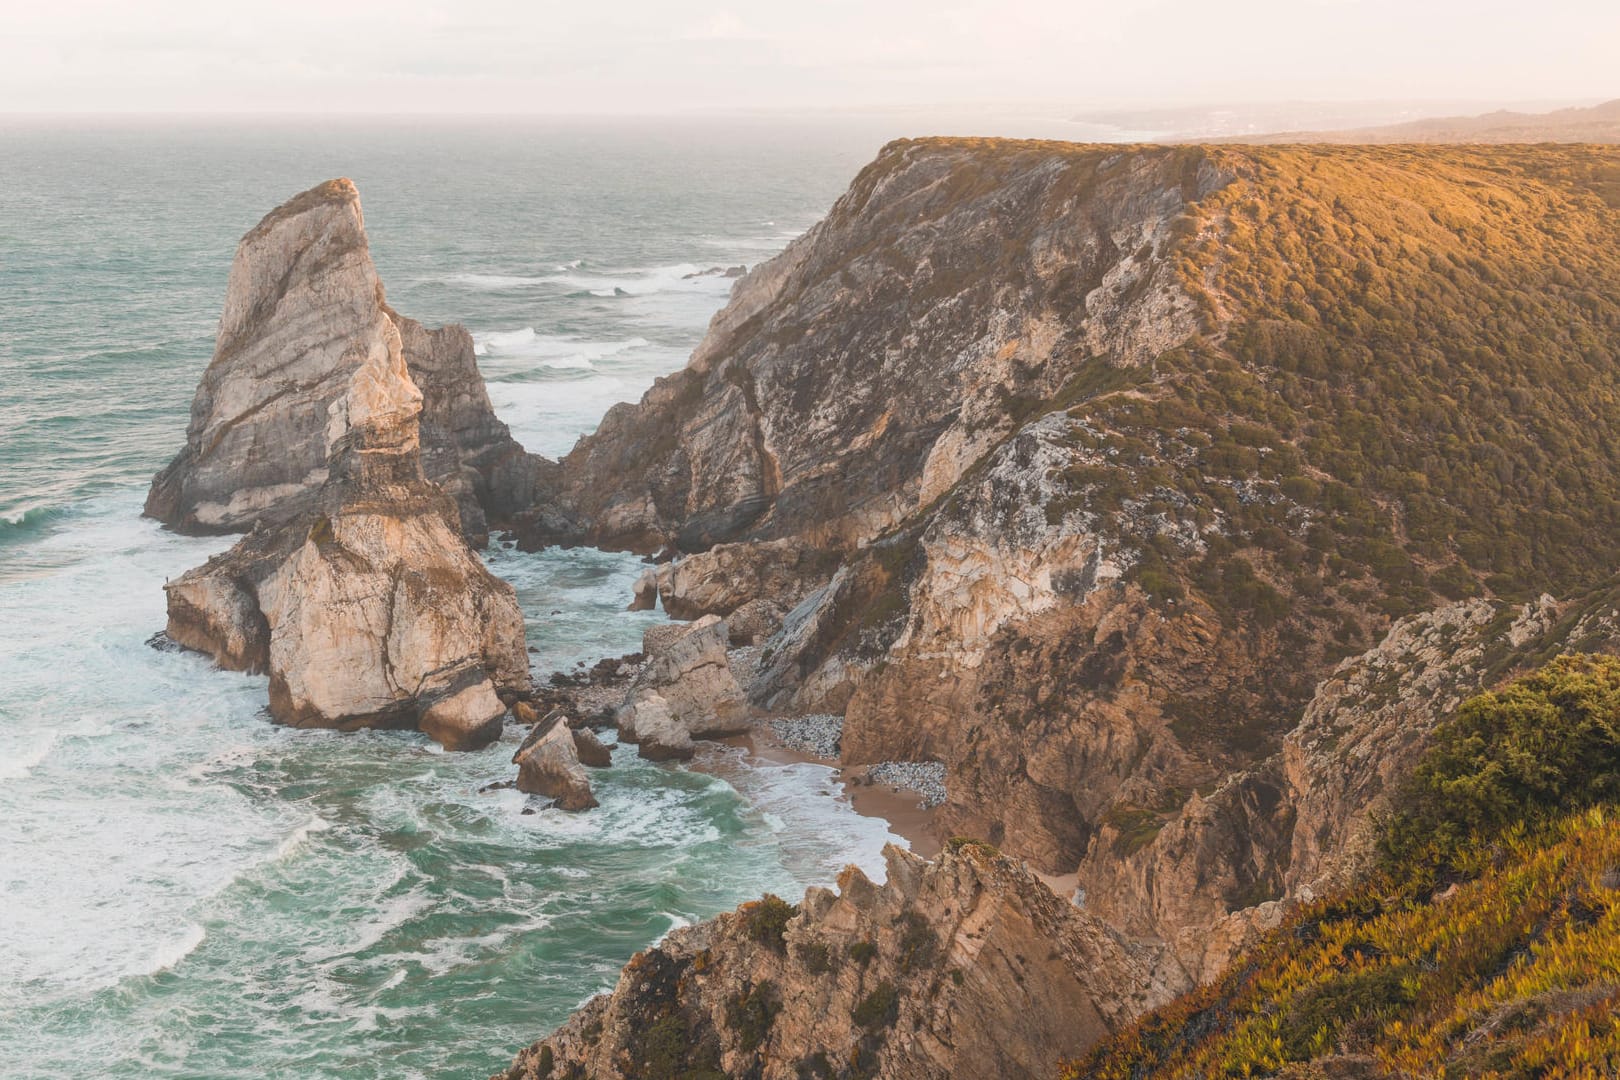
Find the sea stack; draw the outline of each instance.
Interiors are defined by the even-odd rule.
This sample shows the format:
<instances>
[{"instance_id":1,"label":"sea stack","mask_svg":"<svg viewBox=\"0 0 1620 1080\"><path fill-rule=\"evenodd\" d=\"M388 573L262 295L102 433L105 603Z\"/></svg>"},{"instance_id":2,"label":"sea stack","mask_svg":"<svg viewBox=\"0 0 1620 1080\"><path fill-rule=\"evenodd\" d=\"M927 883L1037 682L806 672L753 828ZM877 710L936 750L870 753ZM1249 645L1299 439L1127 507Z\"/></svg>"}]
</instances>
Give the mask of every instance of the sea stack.
<instances>
[{"instance_id":1,"label":"sea stack","mask_svg":"<svg viewBox=\"0 0 1620 1080\"><path fill-rule=\"evenodd\" d=\"M233 264L214 353L193 400L186 445L152 483L143 512L184 533L234 533L289 520L313 507L331 471L331 416L359 371L392 332L418 391L421 458L425 475L457 499L463 530L476 546L487 540L486 517L505 518L530 501L543 460L525 453L495 416L476 365L471 335L459 325L429 330L389 308L369 250L357 188L349 179L335 179L304 192L271 212L241 240Z\"/></svg>"},{"instance_id":2,"label":"sea stack","mask_svg":"<svg viewBox=\"0 0 1620 1080\"><path fill-rule=\"evenodd\" d=\"M147 510L185 530L253 528L235 547L167 585L169 637L184 646L208 653L223 667L270 674L270 712L277 721L299 726L419 728L452 750L477 748L498 737L507 701L530 690L521 614L512 588L489 573L464 539L465 508L423 472L424 392L412 378L402 340L432 336L389 310L368 252L356 187L344 178L311 189L271 213L242 240L234 263L216 352L194 402L187 447L155 481ZM438 430L509 440L491 414L491 424L446 422ZM465 477L475 454L449 472L452 486L478 491ZM469 400L487 401L481 383L456 394L464 421Z\"/></svg>"}]
</instances>

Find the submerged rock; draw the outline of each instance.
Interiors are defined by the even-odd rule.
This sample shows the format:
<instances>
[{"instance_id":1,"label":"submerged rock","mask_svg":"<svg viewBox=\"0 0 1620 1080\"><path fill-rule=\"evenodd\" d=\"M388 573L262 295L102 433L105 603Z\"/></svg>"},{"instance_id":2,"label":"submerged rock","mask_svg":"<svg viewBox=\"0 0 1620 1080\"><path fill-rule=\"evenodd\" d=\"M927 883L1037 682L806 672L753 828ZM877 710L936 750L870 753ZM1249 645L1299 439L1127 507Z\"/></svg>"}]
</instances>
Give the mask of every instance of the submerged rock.
<instances>
[{"instance_id":1,"label":"submerged rock","mask_svg":"<svg viewBox=\"0 0 1620 1080\"><path fill-rule=\"evenodd\" d=\"M385 305L365 250L357 196L349 181L333 181L291 200L245 237L233 268L218 352L199 391L192 429L212 433L183 453L155 488L182 496L178 513L192 524L226 528L252 514L256 528L232 549L166 585L170 639L209 654L224 668L270 674L270 712L277 721L298 726L419 728L451 749L473 749L497 738L506 708L500 697L530 690L522 618L512 588L490 574L463 538L461 509L423 470L419 435L423 396L407 369L398 326ZM319 427L309 421L316 385L325 403ZM241 469L241 485L232 488L232 468ZM303 405L272 420L292 400Z\"/></svg>"}]
</instances>

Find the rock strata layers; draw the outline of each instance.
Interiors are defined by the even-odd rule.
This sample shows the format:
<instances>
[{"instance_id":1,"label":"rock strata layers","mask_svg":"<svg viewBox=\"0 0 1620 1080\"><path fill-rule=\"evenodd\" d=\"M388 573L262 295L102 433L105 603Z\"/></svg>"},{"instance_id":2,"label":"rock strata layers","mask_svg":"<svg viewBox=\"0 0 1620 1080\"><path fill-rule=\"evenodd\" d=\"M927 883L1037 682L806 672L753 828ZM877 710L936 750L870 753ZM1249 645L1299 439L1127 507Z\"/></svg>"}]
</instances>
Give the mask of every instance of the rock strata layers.
<instances>
[{"instance_id":1,"label":"rock strata layers","mask_svg":"<svg viewBox=\"0 0 1620 1080\"><path fill-rule=\"evenodd\" d=\"M471 336L459 325L431 331L389 309L370 254L357 189L341 178L306 191L273 211L242 239L234 260L214 354L193 401L185 446L152 483L144 513L184 533L230 533L288 520L313 507L332 468L330 417L390 322L410 374L421 395L420 432L424 472L456 497L465 533L478 546L487 535L486 515L503 520L532 499L543 462L525 453L494 414L476 366Z\"/></svg>"},{"instance_id":2,"label":"rock strata layers","mask_svg":"<svg viewBox=\"0 0 1620 1080\"><path fill-rule=\"evenodd\" d=\"M853 866L839 878L839 892L812 888L797 909L771 897L697 926L679 930L630 960L612 993L594 998L553 1035L522 1052L504 1080L626 1080L645 1076L722 1075L774 1080L855 1075L905 1080L972 1080L1055 1075L1059 1060L1076 1054L1191 984L1162 949L1134 945L1056 895L1029 871L982 844L951 845L931 864L892 846L886 849L887 882L879 887Z\"/></svg>"},{"instance_id":3,"label":"rock strata layers","mask_svg":"<svg viewBox=\"0 0 1620 1080\"><path fill-rule=\"evenodd\" d=\"M245 236L234 263L218 351L200 388L188 447L153 489L181 493L180 514L211 528L254 521L254 530L230 550L168 584L168 635L178 644L210 654L222 667L270 674L270 713L276 721L298 726L418 728L451 749L475 748L497 738L508 701L530 689L522 616L511 588L489 573L463 537L463 508L423 472L420 433L423 396L406 364L399 324L385 305L366 251L357 196L349 181L334 181L294 198Z\"/></svg>"}]
</instances>

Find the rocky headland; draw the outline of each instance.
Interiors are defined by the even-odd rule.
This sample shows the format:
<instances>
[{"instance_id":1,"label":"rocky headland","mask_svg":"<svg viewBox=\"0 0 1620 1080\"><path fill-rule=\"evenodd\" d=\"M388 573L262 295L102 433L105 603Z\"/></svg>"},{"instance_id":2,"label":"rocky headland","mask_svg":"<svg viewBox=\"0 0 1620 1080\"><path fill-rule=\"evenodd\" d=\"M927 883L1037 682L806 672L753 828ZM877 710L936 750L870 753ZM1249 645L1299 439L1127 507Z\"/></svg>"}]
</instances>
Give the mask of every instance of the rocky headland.
<instances>
[{"instance_id":1,"label":"rocky headland","mask_svg":"<svg viewBox=\"0 0 1620 1080\"><path fill-rule=\"evenodd\" d=\"M1437 728L1468 696L1563 651L1616 651L1620 533L1610 493L1619 482L1619 201L1610 180L1620 161L1604 148L1098 147L986 140L916 140L890 144L811 232L741 279L686 369L659 381L638 405L619 405L544 480L515 527L524 545L588 543L661 554L632 601L680 617L765 618L745 692L753 708L782 716L841 715L835 747L845 768L929 761L944 771L940 835L976 837L1077 888L1059 907L1156 957L1157 982L1103 977L1065 1000L1130 1011L1136 987L1207 984L1298 907L1361 878L1373 857L1375 822ZM512 1075L984 1075L1012 1068L992 1051L867 1039L850 1015L874 988L861 982L830 1006L815 977L744 935L750 908L641 953L612 992L520 1059ZM970 1001L892 978L900 1032L938 1032ZM656 1026L696 1058L653 1068L646 1034ZM824 1038L785 1017L814 994L831 1021ZM808 931L830 906L813 893L790 926ZM835 745L801 724L807 746ZM1074 1021L1088 1042L1107 1027Z\"/></svg>"},{"instance_id":2,"label":"rocky headland","mask_svg":"<svg viewBox=\"0 0 1620 1080\"><path fill-rule=\"evenodd\" d=\"M482 543L487 515L501 516L528 495L537 467L493 416L463 328L428 331L389 309L367 247L357 190L348 180L334 180L300 195L273 211L242 239L233 265L215 353L195 398L186 446L154 482L146 511L180 529L196 531L252 530L230 550L167 584L169 639L212 656L221 667L270 675L270 715L295 726L418 728L451 749L471 749L497 738L509 703L531 691L521 614L512 589L487 571L468 541Z\"/></svg>"}]
</instances>

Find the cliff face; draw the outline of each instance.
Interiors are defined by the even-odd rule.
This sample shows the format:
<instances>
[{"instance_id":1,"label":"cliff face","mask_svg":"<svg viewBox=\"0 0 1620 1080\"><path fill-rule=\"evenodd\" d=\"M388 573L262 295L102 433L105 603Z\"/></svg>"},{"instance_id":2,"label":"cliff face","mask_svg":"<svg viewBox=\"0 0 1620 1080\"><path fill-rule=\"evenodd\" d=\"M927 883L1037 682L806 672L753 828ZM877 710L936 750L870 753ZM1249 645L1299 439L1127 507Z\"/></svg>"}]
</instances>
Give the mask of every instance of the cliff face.
<instances>
[{"instance_id":1,"label":"cliff face","mask_svg":"<svg viewBox=\"0 0 1620 1080\"><path fill-rule=\"evenodd\" d=\"M660 382L638 406L620 406L561 464L557 488L526 536L705 551L654 577L664 605L677 614L724 613L751 598L737 583L756 582L784 607L803 600L771 642L756 700L774 708L845 712L845 762L932 757L950 769L944 832L982 836L1056 873L1074 870L1112 819L1163 815L1269 758L1336 663L1381 641L1396 618L1495 590L1577 595L1620 561L1613 483L1620 483L1620 383L1612 329L1620 323L1620 219L1608 180L1617 154L1596 148L1130 148L938 140L891 144L812 232L744 280L685 370Z\"/></svg>"},{"instance_id":2,"label":"cliff face","mask_svg":"<svg viewBox=\"0 0 1620 1080\"><path fill-rule=\"evenodd\" d=\"M349 180L335 180L309 190L270 213L242 239L234 260L213 358L194 397L186 445L154 480L144 512L183 532L245 532L257 522L281 523L311 508L331 470L329 413L338 406L352 378L389 333L395 335L420 394L422 457L427 476L457 497L467 536L481 546L487 534L486 513L502 518L533 496L538 461L525 454L494 415L476 367L471 336L459 325L431 331L389 309L369 252L357 190Z\"/></svg>"},{"instance_id":3,"label":"cliff face","mask_svg":"<svg viewBox=\"0 0 1620 1080\"><path fill-rule=\"evenodd\" d=\"M743 278L686 369L660 381L638 406L617 405L562 463L562 505L579 522L579 533L599 543L644 548L677 539L686 551L733 539L793 536L818 546L855 547L914 514L952 486L967 468L1018 425L1020 409L1057 395L1083 369L1143 362L1192 332L1195 309L1168 263L1152 256L1167 243L1175 216L1229 179L1204 155L1177 150L1059 152L1034 144L988 153L972 145L901 144L865 169L825 219L773 261Z\"/></svg>"},{"instance_id":4,"label":"cliff face","mask_svg":"<svg viewBox=\"0 0 1620 1080\"><path fill-rule=\"evenodd\" d=\"M1055 895L1025 869L981 844L954 845L931 863L888 847L888 883L876 887L856 869L845 870L838 893L814 888L796 909L773 897L681 931L630 960L613 992L594 999L551 1037L522 1052L505 1080L594 1080L711 1075L793 1080L803 1077L982 1078L1053 1075L1061 1058L1075 1054L1188 985L1185 977L1162 950L1133 945Z\"/></svg>"},{"instance_id":5,"label":"cliff face","mask_svg":"<svg viewBox=\"0 0 1620 1080\"><path fill-rule=\"evenodd\" d=\"M528 542L587 539L646 550L670 542L687 554L642 584L674 615L723 614L761 597L790 610L764 648L750 695L766 708L844 713L843 762L932 758L948 767L942 833L981 837L1050 872L1078 872L1085 911L1133 939L1163 944L1190 980L1208 980L1295 904L1354 879L1366 863L1373 815L1460 697L1561 649L1612 650L1619 644L1611 573L1620 562L1620 337L1620 152L1598 148L1127 148L931 139L888 146L817 228L742 281L686 370L660 382L638 406L620 406L566 460L524 530Z\"/></svg>"},{"instance_id":6,"label":"cliff face","mask_svg":"<svg viewBox=\"0 0 1620 1080\"><path fill-rule=\"evenodd\" d=\"M211 655L222 667L270 674L270 712L277 721L300 726L420 728L451 749L479 746L498 736L506 698L529 690L522 616L511 588L491 575L463 538L464 508L424 474L420 434L425 399L407 367L399 325L385 307L366 253L356 193L348 181L335 181L294 198L247 236L238 254L218 351L198 393L199 415L235 417L186 450L166 475L199 503L194 507L216 526L251 512L256 527L233 548L166 585L171 640ZM480 386L440 402L441 422L474 446ZM468 495L477 490L468 464L451 478ZM410 335L444 344L407 320ZM212 491L232 491L227 502L209 501ZM269 305L243 311L245 296ZM275 269L282 273L267 290L263 279ZM233 485L231 469L241 468L242 484Z\"/></svg>"}]
</instances>

